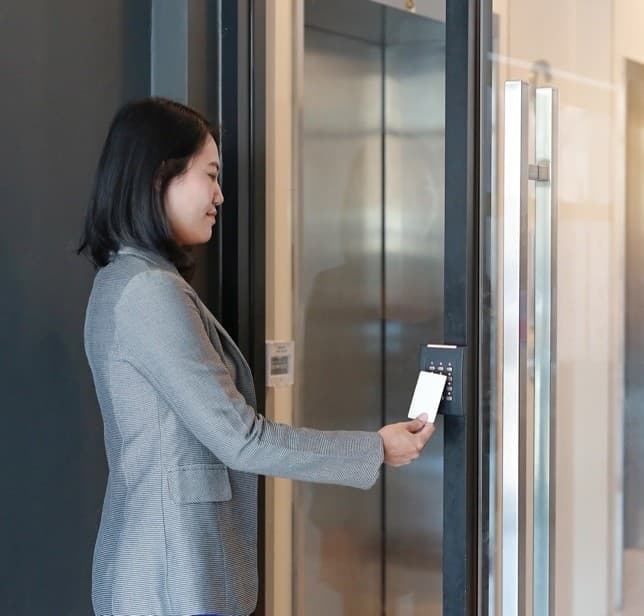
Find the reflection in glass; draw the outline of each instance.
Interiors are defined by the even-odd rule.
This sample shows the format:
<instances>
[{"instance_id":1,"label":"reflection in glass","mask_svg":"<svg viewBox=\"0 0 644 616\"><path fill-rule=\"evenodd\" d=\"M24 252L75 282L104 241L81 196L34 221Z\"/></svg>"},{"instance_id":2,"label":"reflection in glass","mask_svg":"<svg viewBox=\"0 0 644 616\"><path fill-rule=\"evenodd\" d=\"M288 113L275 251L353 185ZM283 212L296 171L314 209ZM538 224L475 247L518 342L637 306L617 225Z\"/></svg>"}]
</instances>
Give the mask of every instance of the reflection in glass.
<instances>
[{"instance_id":1,"label":"reflection in glass","mask_svg":"<svg viewBox=\"0 0 644 616\"><path fill-rule=\"evenodd\" d=\"M308 0L305 4L303 88L301 143L301 194L297 234L297 388L296 423L318 428L376 430L386 421L404 421L418 370L418 354L421 343L442 341L444 154L444 24L366 1ZM337 615L366 616L383 613L403 616L441 614L442 508L442 434L438 431L420 461L404 469L391 469L373 489L365 492L332 486L296 484L294 495L294 615L299 616Z\"/></svg>"}]
</instances>

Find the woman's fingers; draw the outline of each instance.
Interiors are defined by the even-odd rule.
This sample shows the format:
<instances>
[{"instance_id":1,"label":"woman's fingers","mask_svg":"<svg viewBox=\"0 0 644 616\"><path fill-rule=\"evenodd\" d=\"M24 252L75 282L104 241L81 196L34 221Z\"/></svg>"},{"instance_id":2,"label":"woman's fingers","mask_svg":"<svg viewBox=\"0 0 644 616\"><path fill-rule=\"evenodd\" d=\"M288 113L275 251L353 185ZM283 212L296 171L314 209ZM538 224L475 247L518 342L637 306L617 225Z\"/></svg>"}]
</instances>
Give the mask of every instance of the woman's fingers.
<instances>
[{"instance_id":1,"label":"woman's fingers","mask_svg":"<svg viewBox=\"0 0 644 616\"><path fill-rule=\"evenodd\" d=\"M428 440L434 432L434 425L426 422L427 416L420 417L415 420L388 425L383 427L379 432L383 440L384 450L384 463L394 466L401 466L409 463L417 458Z\"/></svg>"}]
</instances>

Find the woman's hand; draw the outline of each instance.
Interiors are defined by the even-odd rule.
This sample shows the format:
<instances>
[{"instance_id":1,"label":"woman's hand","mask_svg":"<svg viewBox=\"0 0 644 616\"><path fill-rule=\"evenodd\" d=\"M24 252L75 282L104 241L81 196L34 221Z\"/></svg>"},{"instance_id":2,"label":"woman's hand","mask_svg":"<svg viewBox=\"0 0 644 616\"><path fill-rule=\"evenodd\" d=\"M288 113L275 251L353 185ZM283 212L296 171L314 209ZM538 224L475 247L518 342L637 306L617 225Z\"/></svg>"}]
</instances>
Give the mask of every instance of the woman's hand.
<instances>
[{"instance_id":1,"label":"woman's hand","mask_svg":"<svg viewBox=\"0 0 644 616\"><path fill-rule=\"evenodd\" d=\"M434 424L427 422L427 415L423 414L411 421L389 424L378 430L384 445L384 463L393 466L401 466L409 463L416 459L435 430Z\"/></svg>"}]
</instances>

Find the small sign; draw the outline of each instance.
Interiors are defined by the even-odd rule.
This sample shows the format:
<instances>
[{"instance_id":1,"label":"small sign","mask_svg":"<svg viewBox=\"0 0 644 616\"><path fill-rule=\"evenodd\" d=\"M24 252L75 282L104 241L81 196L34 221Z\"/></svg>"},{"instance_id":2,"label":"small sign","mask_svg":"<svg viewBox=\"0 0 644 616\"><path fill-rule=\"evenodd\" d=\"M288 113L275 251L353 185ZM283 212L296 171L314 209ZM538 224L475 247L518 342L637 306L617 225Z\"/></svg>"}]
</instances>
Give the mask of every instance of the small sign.
<instances>
[{"instance_id":1,"label":"small sign","mask_svg":"<svg viewBox=\"0 0 644 616\"><path fill-rule=\"evenodd\" d=\"M293 385L294 381L294 341L266 341L266 383L268 387L281 387Z\"/></svg>"}]
</instances>

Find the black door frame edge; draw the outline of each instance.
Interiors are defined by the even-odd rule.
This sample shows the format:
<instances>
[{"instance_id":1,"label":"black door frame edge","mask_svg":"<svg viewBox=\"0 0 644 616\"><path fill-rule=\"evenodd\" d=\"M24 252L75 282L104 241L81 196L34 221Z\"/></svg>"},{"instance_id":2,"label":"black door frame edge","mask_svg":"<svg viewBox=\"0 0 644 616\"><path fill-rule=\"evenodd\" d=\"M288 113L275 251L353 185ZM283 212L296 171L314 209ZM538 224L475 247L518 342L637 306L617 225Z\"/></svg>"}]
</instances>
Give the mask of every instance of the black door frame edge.
<instances>
[{"instance_id":1,"label":"black door frame edge","mask_svg":"<svg viewBox=\"0 0 644 616\"><path fill-rule=\"evenodd\" d=\"M481 615L490 614L490 594L494 581L495 538L494 519L495 504L489 485L495 481L494 439L495 423L495 401L497 394L495 390L492 371L496 363L492 323L492 284L489 260L493 248L491 244L493 219L491 198L492 172L492 141L493 85L492 64L488 55L494 51L493 38L493 0L480 0L478 29L479 35L478 92L479 106L478 147L479 163L478 167L479 239L479 330L478 400L479 406L478 421L479 464L478 475L479 486L478 573L478 610Z\"/></svg>"},{"instance_id":2,"label":"black door frame edge","mask_svg":"<svg viewBox=\"0 0 644 616\"><path fill-rule=\"evenodd\" d=\"M248 355L253 374L257 396L258 412L265 414L265 386L266 292L266 157L266 0L252 0L250 4L250 73L249 77L251 92L250 100L251 148L250 171L250 200L249 233L250 237L249 254L250 270L248 315L250 333ZM258 498L258 546L259 594L255 616L265 615L266 563L265 545L266 541L266 485L265 480L262 476L259 481Z\"/></svg>"},{"instance_id":3,"label":"black door frame edge","mask_svg":"<svg viewBox=\"0 0 644 616\"><path fill-rule=\"evenodd\" d=\"M221 321L238 345L252 368L258 399L258 412L264 409L265 281L265 106L265 0L222 0L221 24L222 36L222 68L221 87L223 92L221 110L222 188L226 201L221 212L221 223L218 227L222 252L221 263Z\"/></svg>"},{"instance_id":4,"label":"black door frame edge","mask_svg":"<svg viewBox=\"0 0 644 616\"><path fill-rule=\"evenodd\" d=\"M257 398L257 413L265 413L265 395L265 205L266 166L265 161L266 129L265 113L266 107L266 0L220 0L221 79L222 165L222 188L227 202L223 207L217 240L221 248L219 292L219 306L222 323L233 338L248 361L253 374ZM260 476L258 496L258 550L259 588L258 605L254 615L264 615L265 577L265 480Z\"/></svg>"},{"instance_id":5,"label":"black door frame edge","mask_svg":"<svg viewBox=\"0 0 644 616\"><path fill-rule=\"evenodd\" d=\"M443 546L443 615L448 616L468 616L476 613L478 577L478 292L478 255L479 101L479 0L446 0L445 221L444 334L445 342L465 347L466 388L464 394L464 416L444 416L444 517Z\"/></svg>"}]
</instances>

